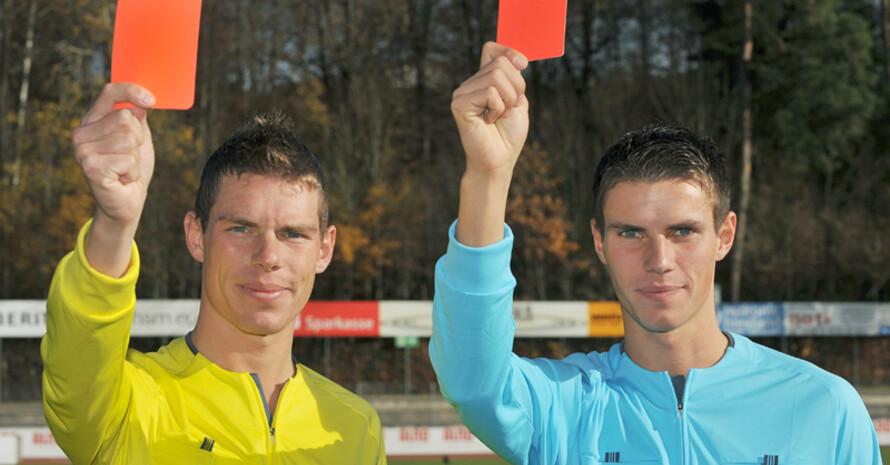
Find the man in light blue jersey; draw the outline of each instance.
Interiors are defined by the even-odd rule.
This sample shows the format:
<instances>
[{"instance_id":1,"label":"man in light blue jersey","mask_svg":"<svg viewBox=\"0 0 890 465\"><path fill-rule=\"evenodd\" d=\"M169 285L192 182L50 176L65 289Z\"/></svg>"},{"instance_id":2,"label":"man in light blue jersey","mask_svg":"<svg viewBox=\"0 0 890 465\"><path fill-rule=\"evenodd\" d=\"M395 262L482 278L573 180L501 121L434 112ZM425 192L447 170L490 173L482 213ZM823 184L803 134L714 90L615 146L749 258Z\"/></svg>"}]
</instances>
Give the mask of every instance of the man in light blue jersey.
<instances>
[{"instance_id":1,"label":"man in light blue jersey","mask_svg":"<svg viewBox=\"0 0 890 465\"><path fill-rule=\"evenodd\" d=\"M714 299L714 266L728 254L734 239L737 215L729 210L730 180L724 157L712 143L683 128L655 126L626 135L605 154L594 177L595 208L591 226L597 256L607 268L624 317L625 340L604 353L573 354L563 360L523 359L513 354L512 294L515 283L509 267L513 238L504 218L511 177L528 132L528 104L522 72L528 61L516 51L490 42L483 50L480 70L454 91L452 110L467 158L467 169L461 181L458 221L451 227L447 254L437 263L433 338L429 351L444 396L459 409L463 420L474 434L501 456L516 464L705 464L762 465L827 464L866 465L882 463L874 427L857 392L848 382L811 364L763 347L740 335L722 332L717 323Z\"/></svg>"}]
</instances>

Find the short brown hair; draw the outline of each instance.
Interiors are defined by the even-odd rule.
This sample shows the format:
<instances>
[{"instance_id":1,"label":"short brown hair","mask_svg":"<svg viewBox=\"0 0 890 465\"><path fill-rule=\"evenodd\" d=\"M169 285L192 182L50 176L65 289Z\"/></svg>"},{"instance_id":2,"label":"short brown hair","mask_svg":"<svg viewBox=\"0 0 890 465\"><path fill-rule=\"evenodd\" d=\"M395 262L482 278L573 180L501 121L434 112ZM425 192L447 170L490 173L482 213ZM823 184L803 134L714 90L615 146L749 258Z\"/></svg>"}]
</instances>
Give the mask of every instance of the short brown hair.
<instances>
[{"instance_id":1,"label":"short brown hair","mask_svg":"<svg viewBox=\"0 0 890 465\"><path fill-rule=\"evenodd\" d=\"M725 156L710 139L701 137L686 128L661 125L653 125L625 135L609 149L600 161L595 174L593 189L594 208L593 217L600 232L604 231L603 209L606 193L621 182L645 182L650 183L668 180L680 180L697 182L714 200L714 215L715 229L719 226L730 209L731 181Z\"/></svg>"},{"instance_id":2,"label":"short brown hair","mask_svg":"<svg viewBox=\"0 0 890 465\"><path fill-rule=\"evenodd\" d=\"M324 173L316 156L296 137L292 122L282 112L272 112L255 116L244 123L209 158L203 169L195 203L196 216L200 219L202 228L206 230L209 214L218 194L221 179L226 176L240 177L245 174L254 174L273 177L302 184L319 190L319 219L322 232L328 227L328 198Z\"/></svg>"}]
</instances>

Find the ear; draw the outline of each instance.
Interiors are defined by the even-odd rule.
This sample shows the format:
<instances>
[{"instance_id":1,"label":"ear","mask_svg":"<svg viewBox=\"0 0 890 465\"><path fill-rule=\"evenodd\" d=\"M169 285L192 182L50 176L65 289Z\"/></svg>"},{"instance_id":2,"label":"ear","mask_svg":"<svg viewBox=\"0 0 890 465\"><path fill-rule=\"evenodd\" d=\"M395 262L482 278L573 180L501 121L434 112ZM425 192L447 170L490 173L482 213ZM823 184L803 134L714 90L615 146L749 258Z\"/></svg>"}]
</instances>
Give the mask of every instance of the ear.
<instances>
[{"instance_id":1,"label":"ear","mask_svg":"<svg viewBox=\"0 0 890 465\"><path fill-rule=\"evenodd\" d=\"M600 260L604 265L608 265L603 251L604 245L603 239L602 235L597 227L595 219L591 219L590 224L595 246L596 252Z\"/></svg>"},{"instance_id":2,"label":"ear","mask_svg":"<svg viewBox=\"0 0 890 465\"><path fill-rule=\"evenodd\" d=\"M737 215L731 211L727 213L727 214L717 232L717 237L718 241L716 253L716 261L721 261L729 252L734 242L737 223Z\"/></svg>"},{"instance_id":3,"label":"ear","mask_svg":"<svg viewBox=\"0 0 890 465\"><path fill-rule=\"evenodd\" d=\"M332 259L336 238L336 226L330 225L324 233L322 237L321 249L321 253L316 264L316 275L324 272L329 265Z\"/></svg>"},{"instance_id":4,"label":"ear","mask_svg":"<svg viewBox=\"0 0 890 465\"><path fill-rule=\"evenodd\" d=\"M203 228L199 219L194 211L189 211L184 218L184 227L186 243L188 249L193 258L197 261L202 263L204 262L203 241Z\"/></svg>"}]
</instances>

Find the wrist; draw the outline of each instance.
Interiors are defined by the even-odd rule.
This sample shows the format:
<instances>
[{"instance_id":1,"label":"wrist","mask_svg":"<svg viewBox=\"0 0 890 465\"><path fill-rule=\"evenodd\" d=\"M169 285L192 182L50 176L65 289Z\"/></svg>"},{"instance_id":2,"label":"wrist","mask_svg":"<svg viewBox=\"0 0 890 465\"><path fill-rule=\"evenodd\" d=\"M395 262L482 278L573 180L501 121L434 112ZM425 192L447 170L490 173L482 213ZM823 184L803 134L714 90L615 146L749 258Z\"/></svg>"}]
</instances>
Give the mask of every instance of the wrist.
<instances>
[{"instance_id":1,"label":"wrist","mask_svg":"<svg viewBox=\"0 0 890 465\"><path fill-rule=\"evenodd\" d=\"M122 221L111 218L98 208L94 215L93 220L84 242L84 252L90 266L99 272L113 278L118 278L124 275L129 268L132 252L132 246L138 226L138 218L134 221Z\"/></svg>"}]
</instances>

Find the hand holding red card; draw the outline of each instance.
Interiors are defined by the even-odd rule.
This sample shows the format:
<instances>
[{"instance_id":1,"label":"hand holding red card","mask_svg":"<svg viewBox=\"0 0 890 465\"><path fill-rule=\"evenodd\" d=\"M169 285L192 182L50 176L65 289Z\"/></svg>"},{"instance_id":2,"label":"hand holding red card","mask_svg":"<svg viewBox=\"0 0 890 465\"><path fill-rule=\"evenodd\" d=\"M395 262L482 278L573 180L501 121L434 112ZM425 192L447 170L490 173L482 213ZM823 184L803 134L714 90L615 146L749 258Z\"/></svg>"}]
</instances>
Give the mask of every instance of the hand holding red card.
<instances>
[{"instance_id":1,"label":"hand holding red card","mask_svg":"<svg viewBox=\"0 0 890 465\"><path fill-rule=\"evenodd\" d=\"M198 41L200 21L201 0L118 0L112 54L111 82L130 82L138 84L149 90L156 97L155 109L188 109L194 104Z\"/></svg>"},{"instance_id":2,"label":"hand holding red card","mask_svg":"<svg viewBox=\"0 0 890 465\"><path fill-rule=\"evenodd\" d=\"M562 56L564 52L567 5L567 0L500 0L498 21L497 42L521 52L531 61Z\"/></svg>"}]
</instances>

